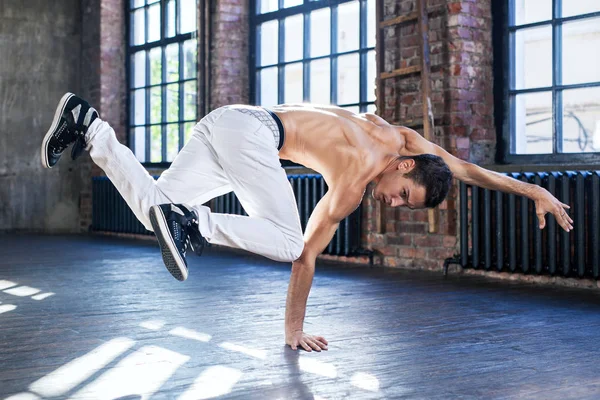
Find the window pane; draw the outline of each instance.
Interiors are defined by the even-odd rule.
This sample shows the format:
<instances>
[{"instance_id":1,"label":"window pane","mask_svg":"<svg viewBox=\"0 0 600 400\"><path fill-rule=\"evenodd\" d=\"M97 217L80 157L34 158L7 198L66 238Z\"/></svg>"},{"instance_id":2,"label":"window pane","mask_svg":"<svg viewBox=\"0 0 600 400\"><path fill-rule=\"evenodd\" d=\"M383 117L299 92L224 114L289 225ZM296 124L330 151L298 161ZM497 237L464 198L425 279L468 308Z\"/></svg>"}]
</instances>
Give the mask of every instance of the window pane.
<instances>
[{"instance_id":1,"label":"window pane","mask_svg":"<svg viewBox=\"0 0 600 400\"><path fill-rule=\"evenodd\" d=\"M179 153L179 124L169 124L166 128L167 130L166 135L167 133L167 159L166 161L170 162L174 160L175 156Z\"/></svg>"},{"instance_id":2,"label":"window pane","mask_svg":"<svg viewBox=\"0 0 600 400\"><path fill-rule=\"evenodd\" d=\"M376 67L376 55L375 51L370 51L367 55L367 83L366 87L367 95L367 101L375 101L376 97L375 95L376 81L377 72Z\"/></svg>"},{"instance_id":3,"label":"window pane","mask_svg":"<svg viewBox=\"0 0 600 400\"><path fill-rule=\"evenodd\" d=\"M344 3L338 7L338 52L343 52L359 49L359 5L358 1L352 1L354 2Z\"/></svg>"},{"instance_id":4,"label":"window pane","mask_svg":"<svg viewBox=\"0 0 600 400\"><path fill-rule=\"evenodd\" d=\"M162 89L159 85L159 87L155 87L150 89L150 123L160 123L162 120Z\"/></svg>"},{"instance_id":5,"label":"window pane","mask_svg":"<svg viewBox=\"0 0 600 400\"><path fill-rule=\"evenodd\" d=\"M196 124L195 122L184 123L184 145L188 142L191 137L193 133L193 129Z\"/></svg>"},{"instance_id":6,"label":"window pane","mask_svg":"<svg viewBox=\"0 0 600 400\"><path fill-rule=\"evenodd\" d=\"M175 0L169 0L167 6L167 18L166 22L167 26L167 37L172 37L176 35L176 4Z\"/></svg>"},{"instance_id":7,"label":"window pane","mask_svg":"<svg viewBox=\"0 0 600 400\"><path fill-rule=\"evenodd\" d=\"M260 65L267 65L276 64L278 61L278 20L263 23L259 28L261 41L260 46L260 52L261 56Z\"/></svg>"},{"instance_id":8,"label":"window pane","mask_svg":"<svg viewBox=\"0 0 600 400\"><path fill-rule=\"evenodd\" d=\"M161 47L150 50L150 85L158 84L162 82L162 51Z\"/></svg>"},{"instance_id":9,"label":"window pane","mask_svg":"<svg viewBox=\"0 0 600 400\"><path fill-rule=\"evenodd\" d=\"M563 53L562 57L563 79L563 84L573 84L600 81L600 18L593 18L563 24Z\"/></svg>"},{"instance_id":10,"label":"window pane","mask_svg":"<svg viewBox=\"0 0 600 400\"><path fill-rule=\"evenodd\" d=\"M260 105L265 106L270 106L278 104L278 70L276 66L271 68L264 69L260 71L261 77L261 82L260 86L261 94L261 100Z\"/></svg>"},{"instance_id":11,"label":"window pane","mask_svg":"<svg viewBox=\"0 0 600 400\"><path fill-rule=\"evenodd\" d=\"M148 42L152 42L155 41L160 40L161 36L161 29L160 8L160 4L156 4L148 8Z\"/></svg>"},{"instance_id":12,"label":"window pane","mask_svg":"<svg viewBox=\"0 0 600 400\"><path fill-rule=\"evenodd\" d=\"M310 46L311 48L310 53L311 57L316 57L330 54L330 39L331 31L330 22L331 12L330 8L324 8L310 13Z\"/></svg>"},{"instance_id":13,"label":"window pane","mask_svg":"<svg viewBox=\"0 0 600 400\"><path fill-rule=\"evenodd\" d=\"M600 2L597 0L562 0L562 16L565 17L593 12L600 11Z\"/></svg>"},{"instance_id":14,"label":"window pane","mask_svg":"<svg viewBox=\"0 0 600 400\"><path fill-rule=\"evenodd\" d=\"M284 102L289 103L299 103L303 102L303 68L302 63L296 63L285 66L285 81Z\"/></svg>"},{"instance_id":15,"label":"window pane","mask_svg":"<svg viewBox=\"0 0 600 400\"><path fill-rule=\"evenodd\" d=\"M144 5L144 0L130 0L130 6L133 8L139 7Z\"/></svg>"},{"instance_id":16,"label":"window pane","mask_svg":"<svg viewBox=\"0 0 600 400\"><path fill-rule=\"evenodd\" d=\"M192 81L184 83L184 120L191 120L195 121L197 118L197 81Z\"/></svg>"},{"instance_id":17,"label":"window pane","mask_svg":"<svg viewBox=\"0 0 600 400\"><path fill-rule=\"evenodd\" d=\"M131 85L134 87L140 87L145 86L146 80L146 51L141 51L134 54L131 59Z\"/></svg>"},{"instance_id":18,"label":"window pane","mask_svg":"<svg viewBox=\"0 0 600 400\"><path fill-rule=\"evenodd\" d=\"M574 152L600 152L600 87L587 88L567 90L563 91L563 152L567 153Z\"/></svg>"},{"instance_id":19,"label":"window pane","mask_svg":"<svg viewBox=\"0 0 600 400\"><path fill-rule=\"evenodd\" d=\"M345 107L343 108L354 113L359 113L360 111L360 110L359 106L352 106L348 107Z\"/></svg>"},{"instance_id":20,"label":"window pane","mask_svg":"<svg viewBox=\"0 0 600 400\"><path fill-rule=\"evenodd\" d=\"M284 0L284 8L292 7L294 6L301 5L303 4L303 0Z\"/></svg>"},{"instance_id":21,"label":"window pane","mask_svg":"<svg viewBox=\"0 0 600 400\"><path fill-rule=\"evenodd\" d=\"M515 34L515 46L513 52L515 63L514 77L515 89L519 89L552 86L552 36L551 25L541 27L522 30L518 30Z\"/></svg>"},{"instance_id":22,"label":"window pane","mask_svg":"<svg viewBox=\"0 0 600 400\"><path fill-rule=\"evenodd\" d=\"M376 109L377 109L375 105L376 104L369 104L367 107L367 111L368 113L372 113L374 114L376 113Z\"/></svg>"},{"instance_id":23,"label":"window pane","mask_svg":"<svg viewBox=\"0 0 600 400\"><path fill-rule=\"evenodd\" d=\"M180 8L180 12L181 26L180 33L186 33L196 31L196 27L197 23L196 20L197 4L197 0L179 0Z\"/></svg>"},{"instance_id":24,"label":"window pane","mask_svg":"<svg viewBox=\"0 0 600 400\"><path fill-rule=\"evenodd\" d=\"M162 146L162 134L160 125L154 125L156 126L151 126L150 130L151 134L151 147L150 162L157 163L162 161L162 156L161 152Z\"/></svg>"},{"instance_id":25,"label":"window pane","mask_svg":"<svg viewBox=\"0 0 600 400\"><path fill-rule=\"evenodd\" d=\"M367 0L367 47L374 47L376 43L376 4L375 0Z\"/></svg>"},{"instance_id":26,"label":"window pane","mask_svg":"<svg viewBox=\"0 0 600 400\"><path fill-rule=\"evenodd\" d=\"M359 58L358 54L350 54L338 58L337 88L338 86L337 101L337 105L352 103L359 103L359 86L360 82L359 71Z\"/></svg>"},{"instance_id":27,"label":"window pane","mask_svg":"<svg viewBox=\"0 0 600 400\"><path fill-rule=\"evenodd\" d=\"M132 29L132 35L131 39L133 45L139 45L144 44L145 40L145 9L140 9L133 12L131 17Z\"/></svg>"},{"instance_id":28,"label":"window pane","mask_svg":"<svg viewBox=\"0 0 600 400\"><path fill-rule=\"evenodd\" d=\"M133 121L135 125L142 125L146 123L145 116L145 109L146 103L145 99L146 89L140 89L133 92L133 99L132 103L134 116Z\"/></svg>"},{"instance_id":29,"label":"window pane","mask_svg":"<svg viewBox=\"0 0 600 400\"><path fill-rule=\"evenodd\" d=\"M303 58L303 14L285 18L285 61L291 61L298 60Z\"/></svg>"},{"instance_id":30,"label":"window pane","mask_svg":"<svg viewBox=\"0 0 600 400\"><path fill-rule=\"evenodd\" d=\"M259 0L260 2L260 13L265 13L275 11L278 9L278 0Z\"/></svg>"},{"instance_id":31,"label":"window pane","mask_svg":"<svg viewBox=\"0 0 600 400\"><path fill-rule=\"evenodd\" d=\"M513 133L513 145L515 150L515 154L549 154L553 152L552 135L553 130L552 113L552 92L543 92L537 93L517 95L513 100L515 103L515 130Z\"/></svg>"},{"instance_id":32,"label":"window pane","mask_svg":"<svg viewBox=\"0 0 600 400\"><path fill-rule=\"evenodd\" d=\"M515 24L519 25L543 21L550 20L552 19L552 0L514 0L514 6ZM570 1L572 0L565 0Z\"/></svg>"},{"instance_id":33,"label":"window pane","mask_svg":"<svg viewBox=\"0 0 600 400\"><path fill-rule=\"evenodd\" d=\"M166 70L167 77L166 75L167 82L171 82L179 80L179 44L175 43L167 46L166 49L166 64L167 72Z\"/></svg>"},{"instance_id":34,"label":"window pane","mask_svg":"<svg viewBox=\"0 0 600 400\"><path fill-rule=\"evenodd\" d=\"M166 102L167 122L173 122L179 120L179 84L172 84L166 86Z\"/></svg>"},{"instance_id":35,"label":"window pane","mask_svg":"<svg viewBox=\"0 0 600 400\"><path fill-rule=\"evenodd\" d=\"M192 39L184 42L183 47L184 69L184 79L195 78L197 74L197 43L196 39Z\"/></svg>"},{"instance_id":36,"label":"window pane","mask_svg":"<svg viewBox=\"0 0 600 400\"><path fill-rule=\"evenodd\" d=\"M134 136L134 141L135 145L134 152L137 158L141 163L146 161L145 157L146 143L145 137L146 127L136 127L132 132L133 138Z\"/></svg>"},{"instance_id":37,"label":"window pane","mask_svg":"<svg viewBox=\"0 0 600 400\"><path fill-rule=\"evenodd\" d=\"M147 2L147 4L151 4L159 2L161 0L147 0L146 4Z\"/></svg>"},{"instance_id":38,"label":"window pane","mask_svg":"<svg viewBox=\"0 0 600 400\"><path fill-rule=\"evenodd\" d=\"M310 62L310 102L320 104L331 104L330 83L330 58L325 59L321 59Z\"/></svg>"}]
</instances>

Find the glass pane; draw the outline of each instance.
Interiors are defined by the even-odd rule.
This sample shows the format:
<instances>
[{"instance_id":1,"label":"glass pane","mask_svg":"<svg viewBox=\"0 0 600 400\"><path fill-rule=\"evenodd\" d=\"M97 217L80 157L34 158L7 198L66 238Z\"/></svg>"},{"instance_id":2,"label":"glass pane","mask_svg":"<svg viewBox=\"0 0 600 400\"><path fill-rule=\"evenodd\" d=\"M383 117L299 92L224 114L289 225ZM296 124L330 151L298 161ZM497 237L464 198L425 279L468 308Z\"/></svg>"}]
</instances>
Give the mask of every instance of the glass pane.
<instances>
[{"instance_id":1,"label":"glass pane","mask_svg":"<svg viewBox=\"0 0 600 400\"><path fill-rule=\"evenodd\" d=\"M552 113L552 92L543 92L541 93L535 93L518 95L514 98L516 115L512 116L515 118L515 128L513 142L515 154L549 154L553 152L552 135L553 130Z\"/></svg>"},{"instance_id":2,"label":"glass pane","mask_svg":"<svg viewBox=\"0 0 600 400\"><path fill-rule=\"evenodd\" d=\"M376 113L376 109L377 109L375 105L376 104L370 104L367 106L367 110L366 112L375 114Z\"/></svg>"},{"instance_id":3,"label":"glass pane","mask_svg":"<svg viewBox=\"0 0 600 400\"><path fill-rule=\"evenodd\" d=\"M330 54L330 37L331 33L330 20L331 12L330 8L324 8L310 13L310 53L311 57L316 57Z\"/></svg>"},{"instance_id":4,"label":"glass pane","mask_svg":"<svg viewBox=\"0 0 600 400\"><path fill-rule=\"evenodd\" d=\"M160 123L162 120L162 89L159 85L159 87L155 87L150 89L150 123Z\"/></svg>"},{"instance_id":5,"label":"glass pane","mask_svg":"<svg viewBox=\"0 0 600 400\"><path fill-rule=\"evenodd\" d=\"M277 67L262 69L260 73L261 75L261 100L260 105L265 106L272 106L278 104L278 71Z\"/></svg>"},{"instance_id":6,"label":"glass pane","mask_svg":"<svg viewBox=\"0 0 600 400\"><path fill-rule=\"evenodd\" d=\"M330 83L330 58L325 59L315 60L310 63L310 102L320 104L331 104Z\"/></svg>"},{"instance_id":7,"label":"glass pane","mask_svg":"<svg viewBox=\"0 0 600 400\"><path fill-rule=\"evenodd\" d=\"M375 47L376 43L376 4L375 0L367 0L367 47Z\"/></svg>"},{"instance_id":8,"label":"glass pane","mask_svg":"<svg viewBox=\"0 0 600 400\"><path fill-rule=\"evenodd\" d=\"M176 4L175 0L169 0L167 6L167 16L166 21L167 27L166 31L167 37L172 37L176 35Z\"/></svg>"},{"instance_id":9,"label":"glass pane","mask_svg":"<svg viewBox=\"0 0 600 400\"><path fill-rule=\"evenodd\" d=\"M303 58L303 14L285 18L285 61L291 61L298 60Z\"/></svg>"},{"instance_id":10,"label":"glass pane","mask_svg":"<svg viewBox=\"0 0 600 400\"><path fill-rule=\"evenodd\" d=\"M160 8L160 4L156 4L148 8L148 38L147 42L151 42L155 41L160 40L161 36L161 27Z\"/></svg>"},{"instance_id":11,"label":"glass pane","mask_svg":"<svg viewBox=\"0 0 600 400\"><path fill-rule=\"evenodd\" d=\"M184 42L183 47L184 69L184 79L195 78L197 74L197 43L196 39L192 39Z\"/></svg>"},{"instance_id":12,"label":"glass pane","mask_svg":"<svg viewBox=\"0 0 600 400\"><path fill-rule=\"evenodd\" d=\"M141 51L134 54L131 59L131 85L134 87L140 87L145 86L146 82L146 51Z\"/></svg>"},{"instance_id":13,"label":"glass pane","mask_svg":"<svg viewBox=\"0 0 600 400\"><path fill-rule=\"evenodd\" d=\"M158 84L162 82L162 51L161 47L150 50L150 56L149 54L150 62L150 85Z\"/></svg>"},{"instance_id":14,"label":"glass pane","mask_svg":"<svg viewBox=\"0 0 600 400\"><path fill-rule=\"evenodd\" d=\"M522 30L518 30L515 34L515 47L513 51L515 63L514 79L515 85L515 89L519 89L552 86L552 36L551 25L541 27Z\"/></svg>"},{"instance_id":15,"label":"glass pane","mask_svg":"<svg viewBox=\"0 0 600 400\"><path fill-rule=\"evenodd\" d=\"M195 121L197 117L197 81L192 81L184 83L184 120L191 120Z\"/></svg>"},{"instance_id":16,"label":"glass pane","mask_svg":"<svg viewBox=\"0 0 600 400\"><path fill-rule=\"evenodd\" d=\"M159 2L161 0L147 0L146 4L147 2L147 4L151 4Z\"/></svg>"},{"instance_id":17,"label":"glass pane","mask_svg":"<svg viewBox=\"0 0 600 400\"><path fill-rule=\"evenodd\" d=\"M292 7L294 6L301 5L303 4L303 0L284 0L284 8Z\"/></svg>"},{"instance_id":18,"label":"glass pane","mask_svg":"<svg viewBox=\"0 0 600 400\"><path fill-rule=\"evenodd\" d=\"M171 82L179 80L179 44L175 43L167 46L166 49L166 75L167 73L166 80L167 82Z\"/></svg>"},{"instance_id":19,"label":"glass pane","mask_svg":"<svg viewBox=\"0 0 600 400\"><path fill-rule=\"evenodd\" d=\"M338 7L338 52L343 52L359 49L359 1L352 1L354 2L344 3Z\"/></svg>"},{"instance_id":20,"label":"glass pane","mask_svg":"<svg viewBox=\"0 0 600 400\"><path fill-rule=\"evenodd\" d=\"M260 65L267 65L276 64L278 61L278 20L263 23L260 27L260 52L261 56Z\"/></svg>"},{"instance_id":21,"label":"glass pane","mask_svg":"<svg viewBox=\"0 0 600 400\"><path fill-rule=\"evenodd\" d=\"M161 152L162 146L162 134L160 125L156 125L150 127L151 135L151 147L150 162L157 163L162 161L162 156Z\"/></svg>"},{"instance_id":22,"label":"glass pane","mask_svg":"<svg viewBox=\"0 0 600 400\"><path fill-rule=\"evenodd\" d=\"M375 51L370 51L367 55L367 83L366 87L367 95L367 101L375 101L376 97L375 93L376 87L376 78L377 74L376 65L376 55Z\"/></svg>"},{"instance_id":23,"label":"glass pane","mask_svg":"<svg viewBox=\"0 0 600 400\"><path fill-rule=\"evenodd\" d=\"M188 142L191 137L193 133L193 129L196 124L195 122L184 123L184 144Z\"/></svg>"},{"instance_id":24,"label":"glass pane","mask_svg":"<svg viewBox=\"0 0 600 400\"><path fill-rule=\"evenodd\" d=\"M563 152L567 153L574 152L600 152L600 87L587 88L567 90L563 91Z\"/></svg>"},{"instance_id":25,"label":"glass pane","mask_svg":"<svg viewBox=\"0 0 600 400\"><path fill-rule=\"evenodd\" d=\"M286 103L299 103L303 102L303 68L302 63L297 63L293 64L290 64L285 67L285 78L284 101Z\"/></svg>"},{"instance_id":26,"label":"glass pane","mask_svg":"<svg viewBox=\"0 0 600 400\"><path fill-rule=\"evenodd\" d=\"M338 59L337 88L338 86L337 101L338 105L342 104L355 103L359 103L359 87L360 83L359 64L359 58L358 54L349 54L351 55L340 56Z\"/></svg>"},{"instance_id":27,"label":"glass pane","mask_svg":"<svg viewBox=\"0 0 600 400\"><path fill-rule=\"evenodd\" d=\"M600 11L600 2L597 0L562 0L562 16L565 17L594 12Z\"/></svg>"},{"instance_id":28,"label":"glass pane","mask_svg":"<svg viewBox=\"0 0 600 400\"><path fill-rule=\"evenodd\" d=\"M196 27L197 23L196 20L197 4L197 0L179 0L180 8L180 12L181 26L180 33L186 33L196 31Z\"/></svg>"},{"instance_id":29,"label":"glass pane","mask_svg":"<svg viewBox=\"0 0 600 400\"><path fill-rule=\"evenodd\" d=\"M359 106L351 106L349 107L345 107L343 108L354 113L360 113L360 109Z\"/></svg>"},{"instance_id":30,"label":"glass pane","mask_svg":"<svg viewBox=\"0 0 600 400\"><path fill-rule=\"evenodd\" d=\"M172 84L166 86L166 102L167 122L173 122L179 120L179 84Z\"/></svg>"},{"instance_id":31,"label":"glass pane","mask_svg":"<svg viewBox=\"0 0 600 400\"><path fill-rule=\"evenodd\" d=\"M519 25L543 21L550 20L552 19L552 0L514 0L514 6L515 24ZM572 0L565 0L570 1Z\"/></svg>"},{"instance_id":32,"label":"glass pane","mask_svg":"<svg viewBox=\"0 0 600 400\"><path fill-rule=\"evenodd\" d=\"M131 17L132 29L131 28L132 35L131 39L133 45L140 45L145 43L145 9L140 9L133 12Z\"/></svg>"},{"instance_id":33,"label":"glass pane","mask_svg":"<svg viewBox=\"0 0 600 400\"><path fill-rule=\"evenodd\" d=\"M588 82L600 81L600 18L593 18L563 24L563 49L562 62L563 84L589 83Z\"/></svg>"},{"instance_id":34,"label":"glass pane","mask_svg":"<svg viewBox=\"0 0 600 400\"><path fill-rule=\"evenodd\" d=\"M130 4L131 8L134 8L139 7L144 5L144 0L130 0Z\"/></svg>"},{"instance_id":35,"label":"glass pane","mask_svg":"<svg viewBox=\"0 0 600 400\"><path fill-rule=\"evenodd\" d=\"M146 119L145 109L146 103L145 99L146 89L141 89L134 91L132 104L134 117L133 120L135 125L142 125L146 123L145 117Z\"/></svg>"},{"instance_id":36,"label":"glass pane","mask_svg":"<svg viewBox=\"0 0 600 400\"><path fill-rule=\"evenodd\" d=\"M133 137L135 145L134 152L137 158L141 163L146 161L145 157L146 145L145 135L146 129L145 127L136 127L132 132Z\"/></svg>"},{"instance_id":37,"label":"glass pane","mask_svg":"<svg viewBox=\"0 0 600 400\"><path fill-rule=\"evenodd\" d=\"M167 161L169 162L173 161L175 157L179 151L179 124L170 124L166 126L167 132L166 131L167 136Z\"/></svg>"},{"instance_id":38,"label":"glass pane","mask_svg":"<svg viewBox=\"0 0 600 400\"><path fill-rule=\"evenodd\" d=\"M278 9L278 0L259 0L260 2L260 13L266 13L270 12L275 11Z\"/></svg>"}]
</instances>

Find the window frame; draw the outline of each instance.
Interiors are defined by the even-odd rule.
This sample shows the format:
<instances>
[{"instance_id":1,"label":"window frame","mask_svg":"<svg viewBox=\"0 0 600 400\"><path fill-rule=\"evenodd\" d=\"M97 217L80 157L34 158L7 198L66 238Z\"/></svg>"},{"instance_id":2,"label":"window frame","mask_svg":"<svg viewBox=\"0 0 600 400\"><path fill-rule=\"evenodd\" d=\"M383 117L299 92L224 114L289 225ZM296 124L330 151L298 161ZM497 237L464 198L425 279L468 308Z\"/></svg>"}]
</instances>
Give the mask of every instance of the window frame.
<instances>
[{"instance_id":1,"label":"window frame","mask_svg":"<svg viewBox=\"0 0 600 400\"><path fill-rule=\"evenodd\" d=\"M494 87L495 125L498 133L497 150L497 161L506 164L535 164L580 165L597 163L600 159L600 152L572 153L560 153L562 145L563 129L563 115L562 94L563 90L585 88L600 87L600 81L580 84L562 84L562 25L565 23L589 18L600 17L600 11L565 17L556 17L562 13L562 2L568 0L552 0L552 19L530 23L515 25L514 0L492 2L493 23L494 69ZM552 32L552 85L540 88L524 89L512 89L515 66L512 52L515 44L513 34L520 30L550 25ZM546 154L515 154L511 152L514 147L515 119L515 103L512 99L518 94L538 93L539 92L552 92L552 144L553 152Z\"/></svg>"},{"instance_id":2,"label":"window frame","mask_svg":"<svg viewBox=\"0 0 600 400\"><path fill-rule=\"evenodd\" d=\"M250 100L252 104L260 105L260 73L261 69L277 67L278 71L278 104L284 104L285 66L291 64L302 63L303 71L303 102L309 102L310 90L310 76L309 69L311 61L330 58L330 96L331 104L337 104L337 61L340 56L355 54L359 54L359 102L339 105L341 107L359 107L359 112L366 112L368 106L375 105L376 99L368 102L368 53L375 50L376 46L368 47L367 26L367 0L359 0L359 46L357 50L337 52L337 6L356 0L303 0L303 4L295 6L284 8L284 0L278 0L278 10L259 15L260 0L249 0L249 8L250 26L249 33L249 72ZM314 57L310 57L310 12L326 8L331 8L330 23L331 21L330 50L328 54ZM285 18L297 15L303 15L303 57L292 61L285 61L285 43L284 39L285 23ZM278 63L260 67L260 32L258 28L260 24L274 20L278 21Z\"/></svg>"},{"instance_id":3,"label":"window frame","mask_svg":"<svg viewBox=\"0 0 600 400\"><path fill-rule=\"evenodd\" d=\"M179 151L183 147L185 135L184 127L186 123L197 122L206 106L205 91L206 68L204 63L205 57L205 37L199 33L203 31L203 21L205 21L205 0L196 0L196 31L181 34L176 32L173 37L167 37L167 22L165 17L167 14L168 0L159 0L147 5L149 0L144 0L144 5L137 7L131 7L132 0L124 0L125 14L125 55L126 99L126 113L127 145L135 155L135 138L132 132L135 128L142 126L146 128L145 143L145 160L150 160L151 142L150 126L161 125L161 160L167 160L167 125L174 124L179 124ZM138 51L146 51L145 82L142 89L146 90L145 97L145 124L135 126L132 103L132 92L140 89L132 86L131 58ZM145 9L144 26L145 38L148 38L148 13L149 7L160 3L161 26L160 39L156 41L133 45L132 16L135 10ZM196 78L183 79L184 66L182 46L184 42L196 38ZM196 117L193 121L184 119L184 109L185 99L182 89L184 83L196 81L197 100L196 105ZM179 43L178 70L179 80L166 83L166 46ZM177 121L166 122L166 85L179 84L178 115ZM161 122L157 124L150 124L150 88L161 87ZM161 49L161 83L152 85L150 81L149 52L156 48ZM159 162L143 161L142 165L148 168L167 168L171 165L171 161L163 161ZM178 9L175 22L176 27L180 27L180 13ZM179 0L176 1L175 8L179 7Z\"/></svg>"}]
</instances>

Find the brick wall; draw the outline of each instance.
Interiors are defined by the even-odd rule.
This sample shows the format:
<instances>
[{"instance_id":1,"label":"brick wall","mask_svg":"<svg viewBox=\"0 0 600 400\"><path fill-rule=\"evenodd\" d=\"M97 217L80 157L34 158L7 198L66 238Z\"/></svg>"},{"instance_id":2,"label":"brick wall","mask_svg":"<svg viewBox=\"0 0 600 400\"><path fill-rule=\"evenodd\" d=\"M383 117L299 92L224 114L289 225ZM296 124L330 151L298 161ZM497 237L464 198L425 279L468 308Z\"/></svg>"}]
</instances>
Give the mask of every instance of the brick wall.
<instances>
[{"instance_id":1,"label":"brick wall","mask_svg":"<svg viewBox=\"0 0 600 400\"><path fill-rule=\"evenodd\" d=\"M434 141L459 158L479 164L493 163L495 151L495 132L493 122L493 93L491 23L491 0L463 1L429 0L429 33L431 57L432 102L435 121ZM428 234L427 212L423 210L414 211L391 208L377 204L371 198L364 202L365 244L376 251L375 263L395 267L427 269L439 269L444 259L453 255L457 247L457 190L455 185L448 198L439 206L439 225L437 233ZM409 78L384 81L385 107L379 111L384 118L397 124L412 125L416 130L420 130L422 117L420 85L420 77L416 75ZM386 71L419 64L418 47L418 31L415 24L387 29L384 44ZM416 6L416 0L386 1L384 8L385 18L412 11Z\"/></svg>"}]
</instances>

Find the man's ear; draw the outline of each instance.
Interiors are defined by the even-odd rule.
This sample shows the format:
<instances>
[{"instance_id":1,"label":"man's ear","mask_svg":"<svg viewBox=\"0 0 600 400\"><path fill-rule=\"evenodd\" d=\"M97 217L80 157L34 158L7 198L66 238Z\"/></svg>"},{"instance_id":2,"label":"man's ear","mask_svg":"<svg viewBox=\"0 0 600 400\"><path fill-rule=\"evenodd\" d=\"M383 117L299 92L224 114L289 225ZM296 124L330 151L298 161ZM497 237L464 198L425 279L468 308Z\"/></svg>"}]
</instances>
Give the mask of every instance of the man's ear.
<instances>
[{"instance_id":1,"label":"man's ear","mask_svg":"<svg viewBox=\"0 0 600 400\"><path fill-rule=\"evenodd\" d=\"M398 170L404 173L407 173L413 170L416 164L414 159L408 158L406 159L401 160L397 167Z\"/></svg>"}]
</instances>

